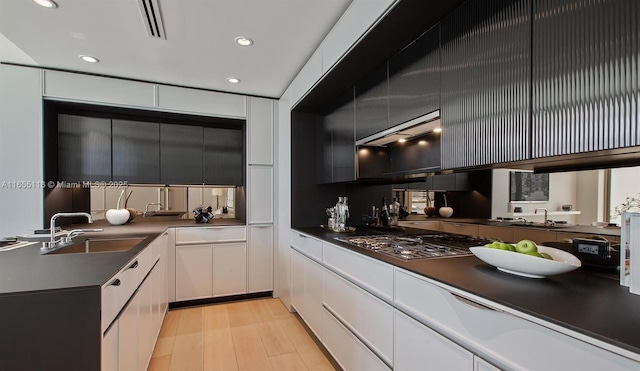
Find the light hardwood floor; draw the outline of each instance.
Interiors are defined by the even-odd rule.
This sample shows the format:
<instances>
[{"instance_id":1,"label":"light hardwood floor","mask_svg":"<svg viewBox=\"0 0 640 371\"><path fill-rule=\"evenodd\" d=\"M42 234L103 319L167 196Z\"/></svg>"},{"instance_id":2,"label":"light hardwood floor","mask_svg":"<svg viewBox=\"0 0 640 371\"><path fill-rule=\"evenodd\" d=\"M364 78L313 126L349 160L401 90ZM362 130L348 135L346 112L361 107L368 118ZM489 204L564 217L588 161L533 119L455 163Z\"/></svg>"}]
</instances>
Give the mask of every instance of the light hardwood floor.
<instances>
[{"instance_id":1,"label":"light hardwood floor","mask_svg":"<svg viewBox=\"0 0 640 371\"><path fill-rule=\"evenodd\" d=\"M170 310L166 315L148 370L210 371L215 370L249 370L253 371L272 370L336 370L307 332L296 316L288 311L279 299L267 298L255 299L175 309Z\"/></svg>"}]
</instances>

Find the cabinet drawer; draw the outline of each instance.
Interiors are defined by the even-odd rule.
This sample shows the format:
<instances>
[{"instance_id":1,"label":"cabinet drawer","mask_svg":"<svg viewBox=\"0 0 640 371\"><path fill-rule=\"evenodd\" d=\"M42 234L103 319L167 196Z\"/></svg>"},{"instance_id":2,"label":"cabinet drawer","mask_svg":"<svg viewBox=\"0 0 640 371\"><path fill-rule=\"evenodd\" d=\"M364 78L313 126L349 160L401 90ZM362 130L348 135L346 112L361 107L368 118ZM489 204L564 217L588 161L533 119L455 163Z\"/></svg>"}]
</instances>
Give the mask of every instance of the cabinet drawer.
<instances>
[{"instance_id":1,"label":"cabinet drawer","mask_svg":"<svg viewBox=\"0 0 640 371\"><path fill-rule=\"evenodd\" d=\"M453 341L502 369L590 369L595 370L634 369L640 367L637 362L535 323L505 312L494 310L470 300L455 295L450 292L411 273L396 269L396 307ZM523 350L536 349L532 352Z\"/></svg>"},{"instance_id":2,"label":"cabinet drawer","mask_svg":"<svg viewBox=\"0 0 640 371\"><path fill-rule=\"evenodd\" d=\"M393 365L393 339L394 329L393 308L384 302L333 273L325 270L323 278L323 291L324 305L331 310L334 315L340 318L341 322L360 338L374 353L389 365Z\"/></svg>"},{"instance_id":3,"label":"cabinet drawer","mask_svg":"<svg viewBox=\"0 0 640 371\"><path fill-rule=\"evenodd\" d=\"M102 321L102 331L106 330L135 291L140 281L139 281L137 265L138 261L135 259L128 263L125 267L107 282L102 288L101 301Z\"/></svg>"},{"instance_id":4,"label":"cabinet drawer","mask_svg":"<svg viewBox=\"0 0 640 371\"><path fill-rule=\"evenodd\" d=\"M426 230L441 231L441 225L440 221L403 221L398 223L400 226Z\"/></svg>"},{"instance_id":5,"label":"cabinet drawer","mask_svg":"<svg viewBox=\"0 0 640 371\"><path fill-rule=\"evenodd\" d=\"M382 262L359 254L350 250L327 243L323 243L323 262L331 269L337 272L343 277L390 303L393 301L393 266Z\"/></svg>"},{"instance_id":6,"label":"cabinet drawer","mask_svg":"<svg viewBox=\"0 0 640 371\"><path fill-rule=\"evenodd\" d=\"M302 253L312 258L317 261L322 262L322 243L321 241L296 231L291 230L291 246Z\"/></svg>"},{"instance_id":7,"label":"cabinet drawer","mask_svg":"<svg viewBox=\"0 0 640 371\"><path fill-rule=\"evenodd\" d=\"M383 362L361 342L346 328L325 308L323 308L323 343L328 350L344 370L365 370L369 371L380 370L392 370Z\"/></svg>"},{"instance_id":8,"label":"cabinet drawer","mask_svg":"<svg viewBox=\"0 0 640 371\"><path fill-rule=\"evenodd\" d=\"M442 231L449 233L453 233L471 236L478 236L479 231L478 226L479 225L450 222L441 222Z\"/></svg>"},{"instance_id":9,"label":"cabinet drawer","mask_svg":"<svg viewBox=\"0 0 640 371\"><path fill-rule=\"evenodd\" d=\"M234 226L232 227L202 227L180 228L176 228L176 244L194 244L223 242L246 241L246 226Z\"/></svg>"},{"instance_id":10,"label":"cabinet drawer","mask_svg":"<svg viewBox=\"0 0 640 371\"><path fill-rule=\"evenodd\" d=\"M514 240L514 233L513 228L509 227L501 227L489 226L480 225L478 228L478 236L483 238L502 241L507 242L518 242Z\"/></svg>"}]
</instances>

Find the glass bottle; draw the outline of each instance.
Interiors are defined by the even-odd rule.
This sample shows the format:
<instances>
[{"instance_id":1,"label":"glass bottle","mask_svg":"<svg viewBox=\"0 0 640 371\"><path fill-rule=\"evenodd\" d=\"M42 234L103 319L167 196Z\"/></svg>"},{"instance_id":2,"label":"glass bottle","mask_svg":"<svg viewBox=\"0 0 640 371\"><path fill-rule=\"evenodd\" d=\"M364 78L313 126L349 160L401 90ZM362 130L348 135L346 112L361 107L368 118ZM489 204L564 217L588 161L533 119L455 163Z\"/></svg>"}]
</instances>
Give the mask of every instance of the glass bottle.
<instances>
[{"instance_id":1,"label":"glass bottle","mask_svg":"<svg viewBox=\"0 0 640 371\"><path fill-rule=\"evenodd\" d=\"M346 229L347 220L349 216L349 212L347 200L347 197L340 196L342 197L338 197L338 202L335 207L336 212L337 216L336 225L336 229L339 231L345 231Z\"/></svg>"}]
</instances>

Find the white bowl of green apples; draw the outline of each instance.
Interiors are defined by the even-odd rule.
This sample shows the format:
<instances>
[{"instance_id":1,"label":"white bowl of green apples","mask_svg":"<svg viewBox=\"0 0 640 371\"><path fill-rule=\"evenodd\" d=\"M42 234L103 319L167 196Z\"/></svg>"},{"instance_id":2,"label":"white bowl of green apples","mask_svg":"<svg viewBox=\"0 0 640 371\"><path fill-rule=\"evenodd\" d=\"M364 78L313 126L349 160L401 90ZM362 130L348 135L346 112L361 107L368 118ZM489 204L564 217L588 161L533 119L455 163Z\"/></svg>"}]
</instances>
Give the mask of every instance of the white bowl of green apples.
<instances>
[{"instance_id":1,"label":"white bowl of green apples","mask_svg":"<svg viewBox=\"0 0 640 371\"><path fill-rule=\"evenodd\" d=\"M482 246L471 247L470 250L474 255L486 263L491 265L504 272L531 278L543 278L547 276L566 273L581 267L581 263L579 259L570 253L551 247L539 245L530 240L522 240L515 244L506 243L498 241Z\"/></svg>"}]
</instances>

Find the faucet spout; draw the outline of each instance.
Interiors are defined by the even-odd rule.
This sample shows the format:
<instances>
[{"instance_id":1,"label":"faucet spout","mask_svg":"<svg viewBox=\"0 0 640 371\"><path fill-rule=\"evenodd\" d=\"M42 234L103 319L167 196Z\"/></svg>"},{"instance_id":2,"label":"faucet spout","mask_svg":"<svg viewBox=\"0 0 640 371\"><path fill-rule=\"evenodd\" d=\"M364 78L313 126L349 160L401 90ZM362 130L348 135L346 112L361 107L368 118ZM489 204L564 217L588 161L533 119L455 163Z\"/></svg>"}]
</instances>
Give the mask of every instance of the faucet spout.
<instances>
[{"instance_id":1,"label":"faucet spout","mask_svg":"<svg viewBox=\"0 0 640 371\"><path fill-rule=\"evenodd\" d=\"M534 214L537 214L538 212L538 210L540 210L544 211L544 224L549 226L550 222L548 219L548 210L545 208L536 208L534 212Z\"/></svg>"},{"instance_id":2,"label":"faucet spout","mask_svg":"<svg viewBox=\"0 0 640 371\"><path fill-rule=\"evenodd\" d=\"M55 232L56 228L55 223L57 218L62 217L77 217L82 216L86 217L89 223L93 223L93 220L90 214L85 212L73 212L69 213L57 213L52 216L50 220L50 242L43 242L42 249L51 249L55 248L62 239L58 240L55 239Z\"/></svg>"}]
</instances>

